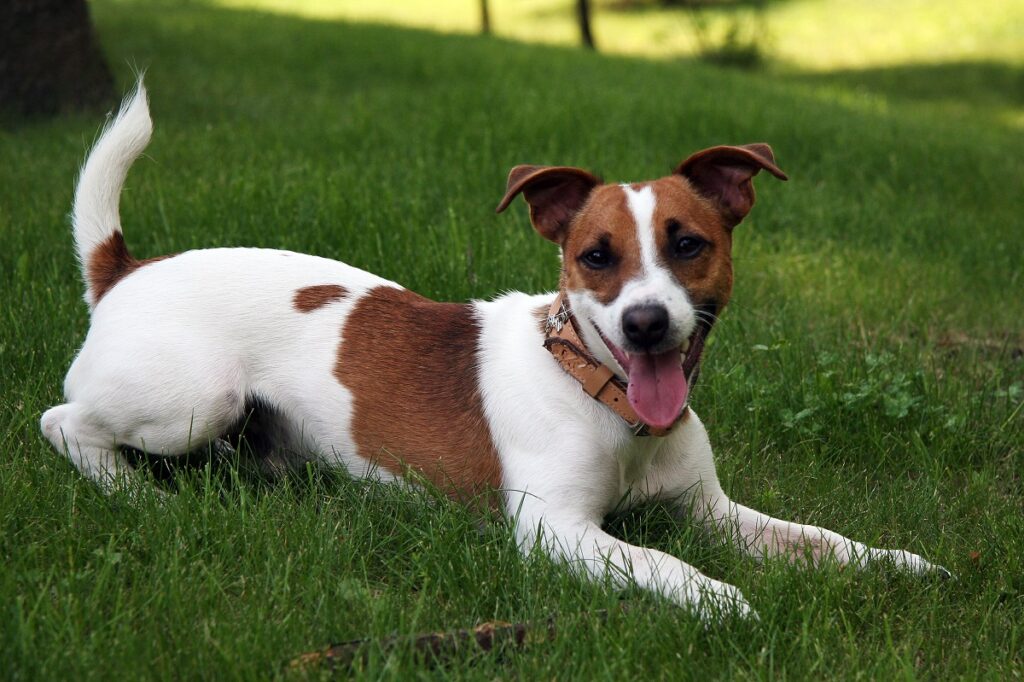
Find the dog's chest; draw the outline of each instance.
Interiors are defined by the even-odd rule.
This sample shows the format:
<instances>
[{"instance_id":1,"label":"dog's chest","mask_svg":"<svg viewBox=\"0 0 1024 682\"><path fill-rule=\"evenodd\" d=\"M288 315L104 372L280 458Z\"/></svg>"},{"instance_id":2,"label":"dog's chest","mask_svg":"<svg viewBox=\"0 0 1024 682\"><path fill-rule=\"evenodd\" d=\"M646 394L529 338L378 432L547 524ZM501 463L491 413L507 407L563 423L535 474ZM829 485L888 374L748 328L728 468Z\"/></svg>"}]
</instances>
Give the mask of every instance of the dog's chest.
<instances>
[{"instance_id":1,"label":"dog's chest","mask_svg":"<svg viewBox=\"0 0 1024 682\"><path fill-rule=\"evenodd\" d=\"M647 489L652 470L664 455L665 451L666 439L653 437L630 437L621 441L602 458L606 465L606 479L608 486L608 503L613 507L621 504L623 499L635 499L646 498L649 493Z\"/></svg>"}]
</instances>

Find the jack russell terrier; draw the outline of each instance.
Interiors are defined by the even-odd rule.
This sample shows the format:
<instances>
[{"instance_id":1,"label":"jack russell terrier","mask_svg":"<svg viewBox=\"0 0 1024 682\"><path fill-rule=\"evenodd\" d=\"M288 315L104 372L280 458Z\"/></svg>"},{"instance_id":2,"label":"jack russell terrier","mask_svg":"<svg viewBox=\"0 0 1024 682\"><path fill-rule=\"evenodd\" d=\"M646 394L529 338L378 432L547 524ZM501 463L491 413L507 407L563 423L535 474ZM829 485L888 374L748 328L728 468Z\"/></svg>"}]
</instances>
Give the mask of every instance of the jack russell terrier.
<instances>
[{"instance_id":1,"label":"jack russell terrier","mask_svg":"<svg viewBox=\"0 0 1024 682\"><path fill-rule=\"evenodd\" d=\"M141 261L129 254L119 221L119 196L129 167L145 148L153 130L142 81L89 153L73 198L73 232L92 320L86 341L65 378L66 403L45 411L41 431L84 474L108 491L124 484L130 466L121 448L176 456L228 436L245 421L263 420L274 441L266 456L302 455L366 478L425 480L460 498L487 495L508 513L523 551L539 549L596 580L642 587L708 618L754 614L740 591L663 552L625 543L602 530L603 516L620 506L661 499L681 515L693 513L712 533L759 560L781 554L816 566L829 561L857 566L884 559L917 574L946 572L911 552L871 548L823 528L782 521L731 501L719 484L707 433L688 401L708 332L731 296L731 233L755 203L751 179L762 169L785 181L768 145L718 146L690 155L671 175L647 183L605 184L590 172L572 167L515 166L498 212L522 193L536 231L561 247L562 269L558 294L509 293L489 302L437 303L381 278L337 261L285 251L250 248L212 248Z\"/></svg>"}]
</instances>

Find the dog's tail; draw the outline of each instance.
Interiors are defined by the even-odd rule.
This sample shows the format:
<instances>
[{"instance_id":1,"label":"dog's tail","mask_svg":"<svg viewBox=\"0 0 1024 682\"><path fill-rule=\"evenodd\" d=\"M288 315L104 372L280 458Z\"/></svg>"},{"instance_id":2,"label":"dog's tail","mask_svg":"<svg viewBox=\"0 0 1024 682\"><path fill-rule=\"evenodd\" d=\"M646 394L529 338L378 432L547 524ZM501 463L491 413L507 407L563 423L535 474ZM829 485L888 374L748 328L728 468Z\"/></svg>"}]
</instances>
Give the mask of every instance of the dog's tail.
<instances>
[{"instance_id":1,"label":"dog's tail","mask_svg":"<svg viewBox=\"0 0 1024 682\"><path fill-rule=\"evenodd\" d=\"M85 299L91 310L106 291L137 263L129 254L123 237L119 214L119 199L128 170L149 143L152 128L146 92L141 75L134 92L126 97L117 114L105 127L82 167L76 189L72 212L73 234L86 288Z\"/></svg>"}]
</instances>

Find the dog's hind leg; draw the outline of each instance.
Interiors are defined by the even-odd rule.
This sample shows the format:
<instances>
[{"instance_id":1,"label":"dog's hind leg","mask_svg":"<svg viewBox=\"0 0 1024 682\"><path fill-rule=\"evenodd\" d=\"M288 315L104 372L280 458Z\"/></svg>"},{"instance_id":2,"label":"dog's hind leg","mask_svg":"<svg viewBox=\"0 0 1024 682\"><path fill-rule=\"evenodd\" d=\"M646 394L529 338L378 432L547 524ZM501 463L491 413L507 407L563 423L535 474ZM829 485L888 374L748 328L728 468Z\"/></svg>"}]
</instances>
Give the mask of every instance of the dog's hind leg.
<instances>
[{"instance_id":1,"label":"dog's hind leg","mask_svg":"<svg viewBox=\"0 0 1024 682\"><path fill-rule=\"evenodd\" d=\"M126 447L154 455L169 456L184 455L223 436L242 414L243 402L240 392L224 378L212 378L183 372L174 375L177 381L164 380L158 385L145 378L156 373L139 372L128 374L96 363L88 363L89 371L100 376L89 375L85 381L73 371L69 375L68 403L49 409L42 417L40 425L43 433L58 452L65 453L80 472L94 481L108 493L129 484L132 467L119 449Z\"/></svg>"},{"instance_id":2,"label":"dog's hind leg","mask_svg":"<svg viewBox=\"0 0 1024 682\"><path fill-rule=\"evenodd\" d=\"M72 402L54 407L46 411L41 418L41 431L57 451L65 453L80 472L92 480L106 492L112 492L122 486L134 470L118 450L113 433L108 430L80 404Z\"/></svg>"}]
</instances>

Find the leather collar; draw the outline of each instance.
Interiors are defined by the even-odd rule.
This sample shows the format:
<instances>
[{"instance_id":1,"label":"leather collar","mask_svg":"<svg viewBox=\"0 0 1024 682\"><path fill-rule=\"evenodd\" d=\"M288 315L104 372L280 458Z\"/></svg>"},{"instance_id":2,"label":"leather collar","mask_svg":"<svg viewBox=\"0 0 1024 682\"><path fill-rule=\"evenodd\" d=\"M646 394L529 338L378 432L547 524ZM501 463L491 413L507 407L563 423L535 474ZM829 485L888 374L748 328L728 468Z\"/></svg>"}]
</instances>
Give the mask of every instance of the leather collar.
<instances>
[{"instance_id":1,"label":"leather collar","mask_svg":"<svg viewBox=\"0 0 1024 682\"><path fill-rule=\"evenodd\" d=\"M622 418L637 436L665 437L687 412L688 405L683 408L671 427L665 428L654 428L644 423L632 408L627 396L627 388L610 367L598 361L587 349L579 334L575 319L563 294L559 292L549 310L544 324L546 333L544 345L567 373L579 382L586 393L611 409Z\"/></svg>"}]
</instances>

